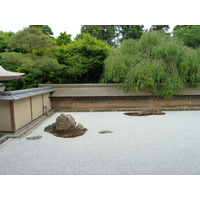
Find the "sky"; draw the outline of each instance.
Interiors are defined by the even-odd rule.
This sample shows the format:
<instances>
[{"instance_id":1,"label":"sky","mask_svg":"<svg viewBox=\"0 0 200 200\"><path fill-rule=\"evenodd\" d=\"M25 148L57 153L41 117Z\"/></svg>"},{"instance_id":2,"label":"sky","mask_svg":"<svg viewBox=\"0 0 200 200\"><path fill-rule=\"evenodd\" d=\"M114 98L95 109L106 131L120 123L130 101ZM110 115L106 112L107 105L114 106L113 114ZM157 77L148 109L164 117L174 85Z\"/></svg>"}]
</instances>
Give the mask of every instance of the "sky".
<instances>
[{"instance_id":1,"label":"sky","mask_svg":"<svg viewBox=\"0 0 200 200\"><path fill-rule=\"evenodd\" d=\"M40 0L29 1L25 0L10 0L1 2L0 23L0 30L5 31L11 31L16 32L30 25L47 25L52 29L55 38L61 33L66 31L67 34L71 34L73 38L80 33L81 25L135 25L144 25L149 28L151 24L159 25L168 24L171 26L180 25L195 24L199 24L199 11L198 0L183 1L181 1L181 7L179 1L170 0L166 1L152 0L142 0L137 2L130 0L123 0L123 2L111 0L100 0L102 1L94 0L72 0L74 1L58 0L54 1Z\"/></svg>"}]
</instances>

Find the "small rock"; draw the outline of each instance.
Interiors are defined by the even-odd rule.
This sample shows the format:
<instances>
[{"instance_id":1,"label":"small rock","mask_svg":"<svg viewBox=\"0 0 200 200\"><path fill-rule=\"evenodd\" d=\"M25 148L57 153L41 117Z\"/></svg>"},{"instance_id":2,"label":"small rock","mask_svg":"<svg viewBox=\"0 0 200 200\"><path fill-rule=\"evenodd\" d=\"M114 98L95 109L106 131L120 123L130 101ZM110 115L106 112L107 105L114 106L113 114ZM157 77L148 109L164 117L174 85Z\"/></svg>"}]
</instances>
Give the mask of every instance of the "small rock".
<instances>
[{"instance_id":1,"label":"small rock","mask_svg":"<svg viewBox=\"0 0 200 200\"><path fill-rule=\"evenodd\" d=\"M32 136L30 137L25 138L28 140L34 140L41 139L43 137L41 136Z\"/></svg>"},{"instance_id":2,"label":"small rock","mask_svg":"<svg viewBox=\"0 0 200 200\"><path fill-rule=\"evenodd\" d=\"M84 129L84 126L82 124L78 123L76 127L78 129Z\"/></svg>"},{"instance_id":3,"label":"small rock","mask_svg":"<svg viewBox=\"0 0 200 200\"><path fill-rule=\"evenodd\" d=\"M103 130L98 132L101 134L110 133L112 133L112 131L107 130Z\"/></svg>"},{"instance_id":4,"label":"small rock","mask_svg":"<svg viewBox=\"0 0 200 200\"><path fill-rule=\"evenodd\" d=\"M151 109L149 109L138 112L132 112L124 113L125 115L134 116L142 116L157 115L163 115L167 114L163 112L159 109L155 108Z\"/></svg>"}]
</instances>

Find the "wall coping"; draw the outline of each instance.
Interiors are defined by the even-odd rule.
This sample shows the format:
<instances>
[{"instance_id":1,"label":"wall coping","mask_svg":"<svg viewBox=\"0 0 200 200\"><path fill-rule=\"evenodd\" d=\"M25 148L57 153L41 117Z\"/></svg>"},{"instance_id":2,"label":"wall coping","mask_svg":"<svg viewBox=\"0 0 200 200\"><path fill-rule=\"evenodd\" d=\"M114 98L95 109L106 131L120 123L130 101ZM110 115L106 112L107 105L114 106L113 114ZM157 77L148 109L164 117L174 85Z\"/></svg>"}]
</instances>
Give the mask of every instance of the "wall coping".
<instances>
[{"instance_id":1,"label":"wall coping","mask_svg":"<svg viewBox=\"0 0 200 200\"><path fill-rule=\"evenodd\" d=\"M107 84L103 84L99 83L99 84L97 83L91 84L85 83L87 84L40 84L37 86L41 87L52 86L54 88L84 88L93 87L91 88L96 87L119 87L119 84L113 84L115 83Z\"/></svg>"},{"instance_id":2,"label":"wall coping","mask_svg":"<svg viewBox=\"0 0 200 200\"><path fill-rule=\"evenodd\" d=\"M148 97L153 96L161 96L158 94L153 94L147 91L137 91L139 92L134 91L124 92L122 86L121 88L119 84L39 84L39 87L52 86L55 90L55 91L51 97L113 97L138 96ZM200 96L200 87L192 88L186 85L186 87L177 94L173 96Z\"/></svg>"},{"instance_id":3,"label":"wall coping","mask_svg":"<svg viewBox=\"0 0 200 200\"><path fill-rule=\"evenodd\" d=\"M38 95L46 93L54 92L54 90L52 86L47 86L49 87L43 87L28 89L21 90L9 91L4 91L0 92L0 100L17 100L29 97Z\"/></svg>"}]
</instances>

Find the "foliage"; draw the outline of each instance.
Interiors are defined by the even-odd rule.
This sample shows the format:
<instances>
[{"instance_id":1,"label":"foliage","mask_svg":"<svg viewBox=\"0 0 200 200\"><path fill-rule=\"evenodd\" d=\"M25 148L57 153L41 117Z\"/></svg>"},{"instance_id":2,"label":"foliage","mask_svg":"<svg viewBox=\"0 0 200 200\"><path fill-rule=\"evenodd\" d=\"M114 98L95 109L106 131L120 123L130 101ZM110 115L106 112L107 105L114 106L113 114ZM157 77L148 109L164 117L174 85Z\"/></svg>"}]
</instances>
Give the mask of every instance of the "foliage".
<instances>
[{"instance_id":1,"label":"foliage","mask_svg":"<svg viewBox=\"0 0 200 200\"><path fill-rule=\"evenodd\" d=\"M15 35L14 34L13 32L6 32L0 31L0 53L3 52L9 51L9 44L11 36Z\"/></svg>"},{"instance_id":2,"label":"foliage","mask_svg":"<svg viewBox=\"0 0 200 200\"><path fill-rule=\"evenodd\" d=\"M105 42L109 45L114 45L114 41L113 40L115 37L115 26L113 25L83 25L81 28L81 35L78 36L79 39L83 34L88 33L92 36Z\"/></svg>"},{"instance_id":3,"label":"foliage","mask_svg":"<svg viewBox=\"0 0 200 200\"><path fill-rule=\"evenodd\" d=\"M27 54L23 54L14 52L9 52L7 53L1 53L0 56L0 65L1 65L7 70L12 71L21 72L26 74L26 78L18 80L8 81L7 80L6 86L7 90L19 89L37 87L39 83L45 83L54 82L55 84L54 76L57 72L63 68L63 66L59 64L56 58L54 58L46 56L39 56Z\"/></svg>"},{"instance_id":4,"label":"foliage","mask_svg":"<svg viewBox=\"0 0 200 200\"><path fill-rule=\"evenodd\" d=\"M186 26L189 26L187 25L176 25L173 30L173 31L177 30Z\"/></svg>"},{"instance_id":5,"label":"foliage","mask_svg":"<svg viewBox=\"0 0 200 200\"><path fill-rule=\"evenodd\" d=\"M88 33L98 39L102 40L108 44L114 47L118 46L121 42L129 38L136 39L140 38L142 34L144 26L142 25L83 25L81 28L81 34L77 37L80 38L83 33Z\"/></svg>"},{"instance_id":6,"label":"foliage","mask_svg":"<svg viewBox=\"0 0 200 200\"><path fill-rule=\"evenodd\" d=\"M51 40L49 36L45 35L40 29L32 27L30 27L16 33L11 39L10 45L13 50L17 52L28 53L34 54L34 51L41 50L53 49L55 45L55 43Z\"/></svg>"},{"instance_id":7,"label":"foliage","mask_svg":"<svg viewBox=\"0 0 200 200\"><path fill-rule=\"evenodd\" d=\"M56 42L56 44L60 46L69 44L70 42L71 44L71 35L70 34L66 34L66 32L62 32L64 33L59 33L61 34L57 37Z\"/></svg>"},{"instance_id":8,"label":"foliage","mask_svg":"<svg viewBox=\"0 0 200 200\"><path fill-rule=\"evenodd\" d=\"M118 50L113 50L105 62L104 82L114 82L123 84L125 91L132 90L138 91L139 90L147 90L153 93L158 93L165 98L172 98L172 96L180 91L183 87L185 83L189 83L194 86L200 83L200 59L197 51L184 46L183 43L176 38L172 38L162 31L155 31L144 33L139 41L130 39L124 42Z\"/></svg>"},{"instance_id":9,"label":"foliage","mask_svg":"<svg viewBox=\"0 0 200 200\"><path fill-rule=\"evenodd\" d=\"M187 25L189 26L185 26L178 29L175 29L175 31L173 33L175 37L177 37L183 41L185 45L189 46L187 47L195 48L199 48L200 46L200 25Z\"/></svg>"},{"instance_id":10,"label":"foliage","mask_svg":"<svg viewBox=\"0 0 200 200\"><path fill-rule=\"evenodd\" d=\"M166 32L170 29L169 25L151 25L150 31L154 31L163 30L165 32Z\"/></svg>"},{"instance_id":11,"label":"foliage","mask_svg":"<svg viewBox=\"0 0 200 200\"><path fill-rule=\"evenodd\" d=\"M61 77L60 78L62 79L62 83L80 83L99 82L100 77L103 71L103 63L109 52L110 48L107 44L102 41L95 38L88 34L83 34L81 38L65 46L58 48L59 54L58 59L59 63L63 64L66 66L62 71Z\"/></svg>"},{"instance_id":12,"label":"foliage","mask_svg":"<svg viewBox=\"0 0 200 200\"><path fill-rule=\"evenodd\" d=\"M43 33L49 36L52 36L53 34L52 30L51 29L48 25L29 25L29 27L31 27L32 29L32 27L41 29Z\"/></svg>"},{"instance_id":13,"label":"foliage","mask_svg":"<svg viewBox=\"0 0 200 200\"><path fill-rule=\"evenodd\" d=\"M118 41L121 42L128 39L139 39L142 35L143 30L144 26L142 25L120 25L116 26L118 33L119 34L115 36L118 37Z\"/></svg>"}]
</instances>

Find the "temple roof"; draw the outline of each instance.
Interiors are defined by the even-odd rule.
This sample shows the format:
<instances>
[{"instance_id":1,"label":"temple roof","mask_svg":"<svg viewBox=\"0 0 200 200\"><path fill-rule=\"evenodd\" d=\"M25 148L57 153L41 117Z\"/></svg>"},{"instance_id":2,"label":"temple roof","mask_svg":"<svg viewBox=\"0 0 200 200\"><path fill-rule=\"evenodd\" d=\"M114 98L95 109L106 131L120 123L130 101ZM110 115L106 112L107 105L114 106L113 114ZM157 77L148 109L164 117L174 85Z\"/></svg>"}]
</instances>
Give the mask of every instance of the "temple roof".
<instances>
[{"instance_id":1,"label":"temple roof","mask_svg":"<svg viewBox=\"0 0 200 200\"><path fill-rule=\"evenodd\" d=\"M11 72L6 70L2 67L0 65L0 80L8 80L17 79L24 78L25 77L25 73L23 73Z\"/></svg>"}]
</instances>

